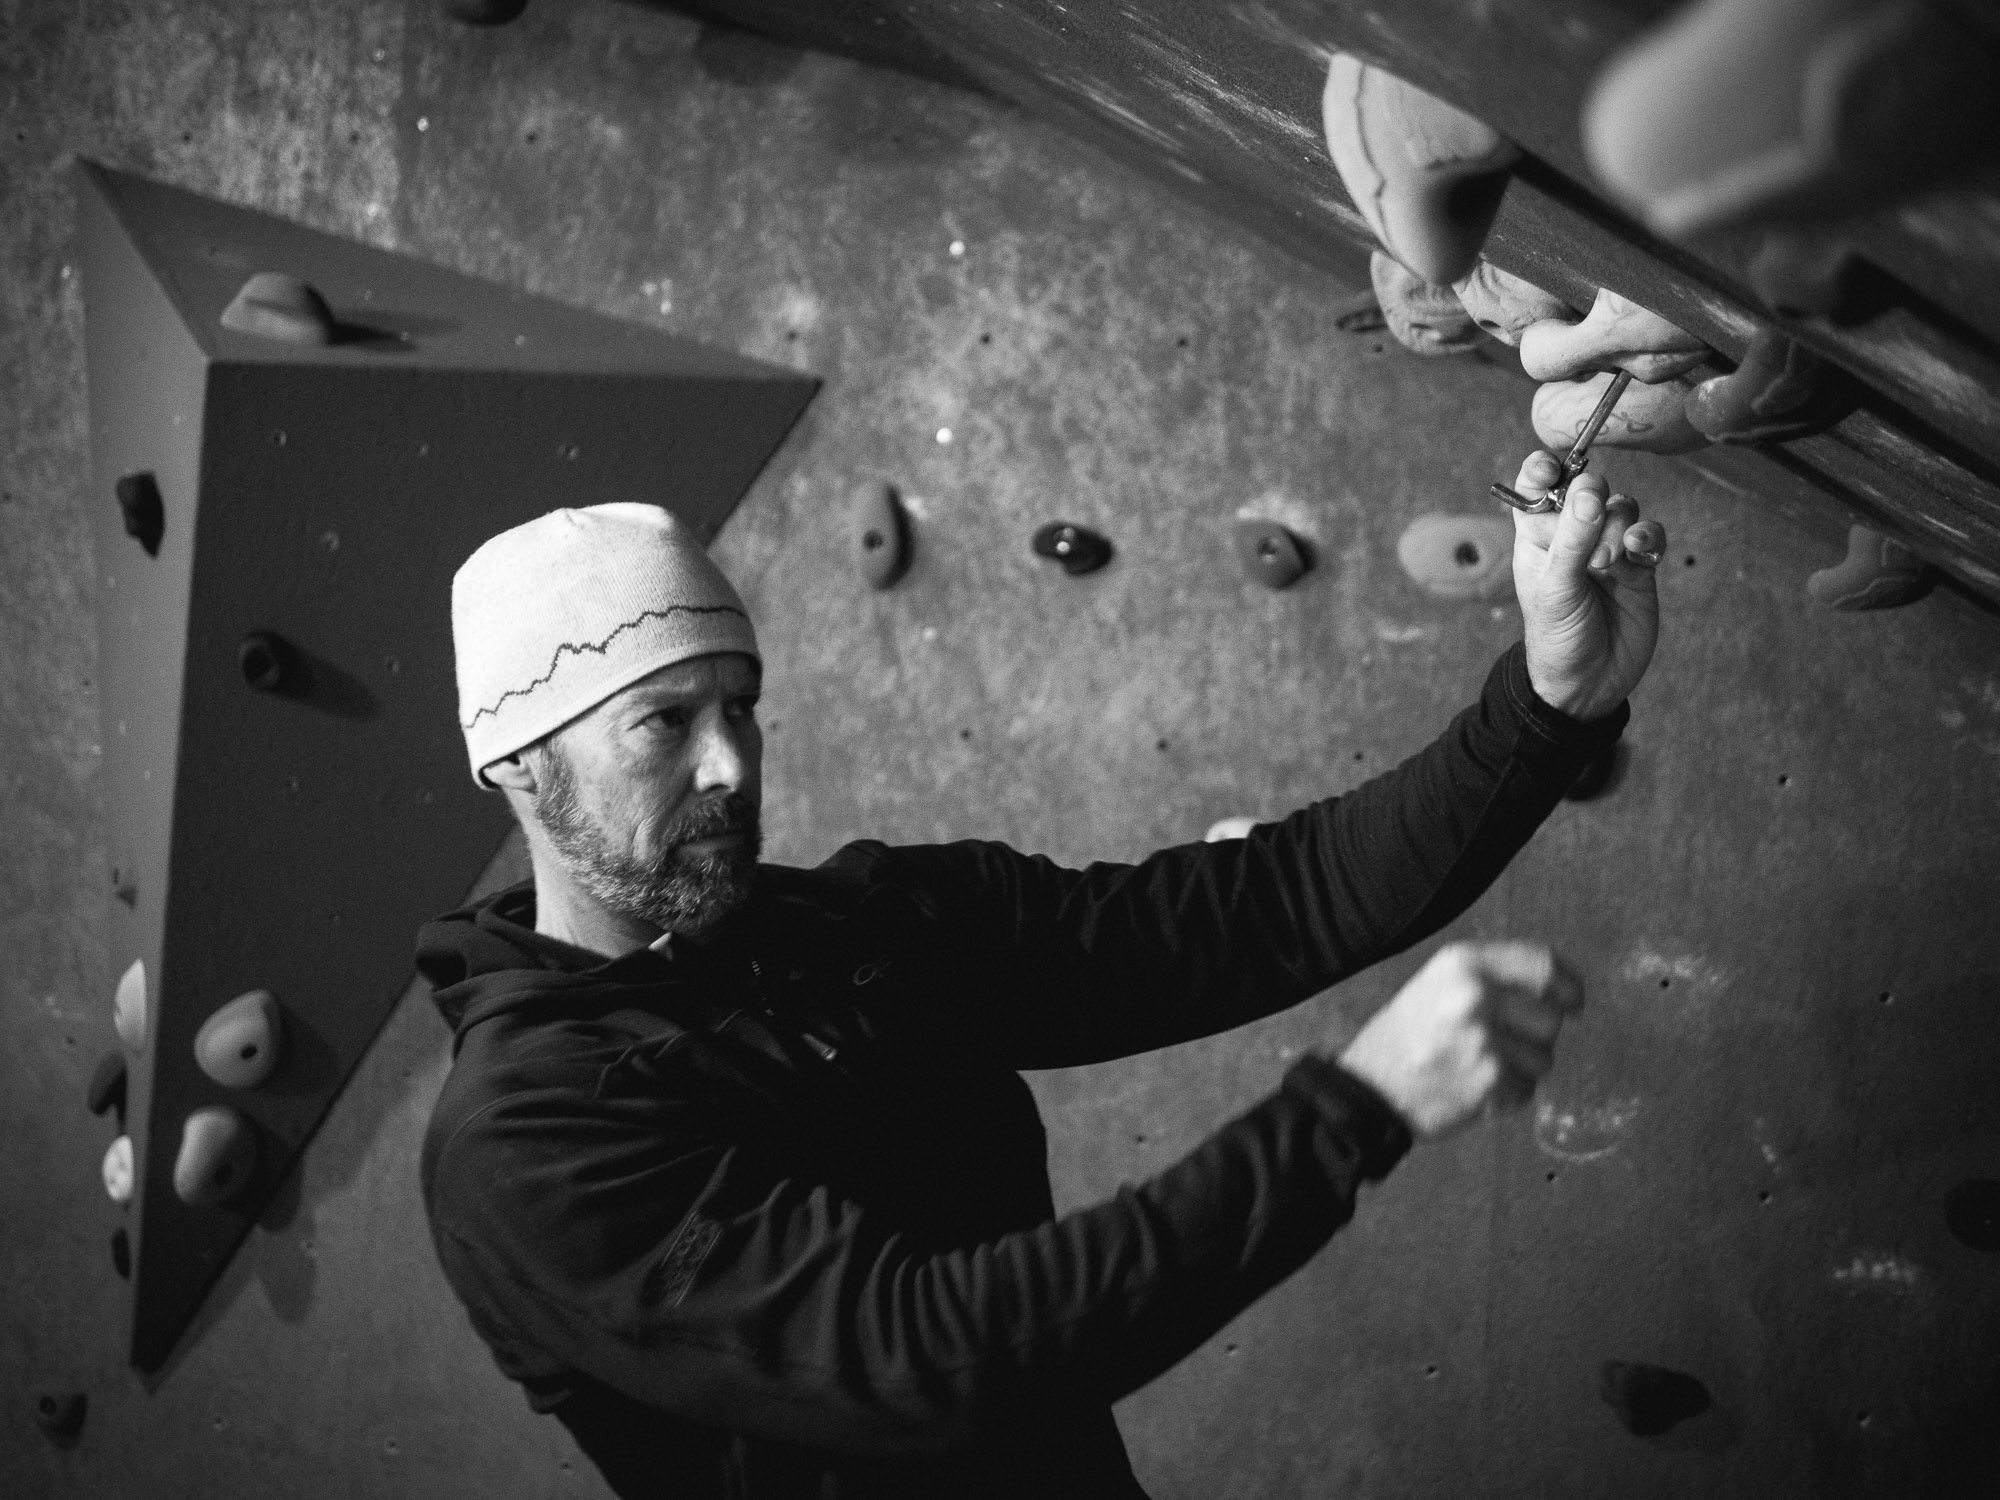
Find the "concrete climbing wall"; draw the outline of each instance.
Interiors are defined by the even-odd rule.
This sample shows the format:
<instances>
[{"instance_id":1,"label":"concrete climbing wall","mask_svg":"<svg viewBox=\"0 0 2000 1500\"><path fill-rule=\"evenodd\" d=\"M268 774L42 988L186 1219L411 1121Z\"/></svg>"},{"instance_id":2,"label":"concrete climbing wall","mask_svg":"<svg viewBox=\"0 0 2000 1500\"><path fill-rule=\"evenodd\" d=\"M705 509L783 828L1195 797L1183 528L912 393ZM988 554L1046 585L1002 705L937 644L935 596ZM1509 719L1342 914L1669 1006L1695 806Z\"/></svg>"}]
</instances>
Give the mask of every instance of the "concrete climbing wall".
<instances>
[{"instance_id":1,"label":"concrete climbing wall","mask_svg":"<svg viewBox=\"0 0 2000 1500\"><path fill-rule=\"evenodd\" d=\"M112 1128L83 1109L85 1078L112 1041L79 295L61 155L73 152L815 374L824 391L717 544L758 615L771 662L768 820L775 858L816 861L849 837L997 836L1071 860L1123 856L1353 784L1425 742L1518 629L1506 601L1436 599L1402 574L1395 544L1419 514L1469 511L1530 443L1523 378L1498 359L1419 360L1334 322L1353 286L1170 198L1051 127L974 96L607 2L535 6L512 28L461 30L429 5L86 5L31 0L0 18L0 644L0 900L7 940L0 985L0 1495L599 1496L604 1490L552 1423L531 1420L463 1323L431 1259L414 1190L414 1154L447 1044L421 993L407 996L157 1386L129 1373L98 1164ZM1885 615L1833 615L1807 601L1803 578L1840 552L1821 509L1782 492L1741 493L1678 463L1614 455L1605 466L1672 528L1667 643L1636 704L1629 758L1606 796L1566 807L1460 930L1548 936L1586 972L1593 997L1535 1111L1420 1154L1370 1198L1356 1226L1295 1279L1119 1412L1142 1476L1160 1498L1318 1494L1974 1495L1995 1470L2000 1264L1946 1229L1944 1195L1960 1180L2000 1177L2000 870L2000 624L1952 591ZM1079 1204L1163 1163L1272 1084L1298 1048L1339 1042L1418 960L1414 954L1256 1030L1100 1069L1039 1077L1060 1201ZM1597 1393L1603 1360L1651 1361L1701 1378L1716 1410L1653 1440L1625 1432ZM918 550L898 588L870 594L848 572L850 496L886 480L906 496ZM1244 578L1229 533L1239 512L1279 517L1312 544L1319 566L1283 594ZM1075 580L1027 550L1030 531L1056 517L1102 529L1119 548L1109 569ZM36 1431L30 1394L83 1389L90 1411L73 1448Z\"/></svg>"}]
</instances>

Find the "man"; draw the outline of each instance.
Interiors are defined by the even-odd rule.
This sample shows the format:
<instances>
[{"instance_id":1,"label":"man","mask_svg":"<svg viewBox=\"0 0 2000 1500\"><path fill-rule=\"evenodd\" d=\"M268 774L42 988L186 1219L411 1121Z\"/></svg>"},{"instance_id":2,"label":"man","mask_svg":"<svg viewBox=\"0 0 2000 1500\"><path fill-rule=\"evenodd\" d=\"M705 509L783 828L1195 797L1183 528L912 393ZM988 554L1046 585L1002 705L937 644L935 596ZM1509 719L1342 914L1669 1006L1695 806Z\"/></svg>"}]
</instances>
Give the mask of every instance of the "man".
<instances>
[{"instance_id":1,"label":"man","mask_svg":"<svg viewBox=\"0 0 2000 1500\"><path fill-rule=\"evenodd\" d=\"M1546 948L1524 942L1447 946L1334 1057L1304 1057L1269 1096L1152 1179L1062 1218L1052 1208L1041 1125L1019 1069L1084 1064L1210 1034L1295 1003L1438 929L1477 897L1621 725L1657 635L1654 579L1665 532L1587 475L1560 514L1518 518L1515 569L1527 634L1437 743L1384 777L1231 842L1169 849L1139 864L1070 871L991 843L902 848L856 842L813 871L758 865L759 659L750 622L730 584L663 510L635 504L556 512L488 541L453 582L461 715L475 780L503 790L527 834L534 879L426 928L419 961L458 1040L422 1154L424 1193L442 1266L504 1371L568 1426L620 1496L1139 1496L1108 1406L1181 1358L1316 1251L1408 1148L1528 1096L1581 989ZM1554 460L1534 454L1516 487L1537 494L1554 481Z\"/></svg>"}]
</instances>

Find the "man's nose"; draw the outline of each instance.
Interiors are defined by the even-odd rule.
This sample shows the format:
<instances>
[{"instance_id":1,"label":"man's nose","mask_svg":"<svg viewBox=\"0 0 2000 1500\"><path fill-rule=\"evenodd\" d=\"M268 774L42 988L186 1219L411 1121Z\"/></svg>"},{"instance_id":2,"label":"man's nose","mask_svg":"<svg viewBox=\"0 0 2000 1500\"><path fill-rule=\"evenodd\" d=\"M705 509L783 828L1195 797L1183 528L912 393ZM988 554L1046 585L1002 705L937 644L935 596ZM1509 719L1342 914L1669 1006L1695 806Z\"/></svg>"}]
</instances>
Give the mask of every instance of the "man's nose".
<instances>
[{"instance_id":1,"label":"man's nose","mask_svg":"<svg viewBox=\"0 0 2000 1500\"><path fill-rule=\"evenodd\" d=\"M701 727L695 775L695 790L700 793L739 791L744 786L751 753L744 728L721 714L708 717Z\"/></svg>"}]
</instances>

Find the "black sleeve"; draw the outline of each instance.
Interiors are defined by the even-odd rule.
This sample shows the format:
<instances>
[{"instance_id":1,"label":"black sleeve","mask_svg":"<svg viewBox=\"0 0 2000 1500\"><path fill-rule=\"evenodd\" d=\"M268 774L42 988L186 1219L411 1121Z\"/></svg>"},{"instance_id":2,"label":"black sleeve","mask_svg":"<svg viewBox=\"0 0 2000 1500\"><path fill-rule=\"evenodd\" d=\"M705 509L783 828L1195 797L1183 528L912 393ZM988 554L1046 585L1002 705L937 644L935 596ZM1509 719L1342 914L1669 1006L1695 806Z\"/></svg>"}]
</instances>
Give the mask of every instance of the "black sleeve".
<instances>
[{"instance_id":1,"label":"black sleeve","mask_svg":"<svg viewBox=\"0 0 2000 1500\"><path fill-rule=\"evenodd\" d=\"M946 967L933 989L967 1008L963 1022L1018 1069L1098 1062L1211 1034L1287 1007L1437 931L1476 900L1554 807L1586 763L1621 734L1628 709L1587 724L1562 715L1535 696L1518 643L1497 661L1479 698L1421 753L1347 795L1317 803L1240 840L1167 849L1135 865L1095 864L1079 872L993 844L874 848L881 878L906 888L948 943Z\"/></svg>"},{"instance_id":2,"label":"black sleeve","mask_svg":"<svg viewBox=\"0 0 2000 1500\"><path fill-rule=\"evenodd\" d=\"M1175 1363L1302 1262L1351 1216L1359 1182L1383 1175L1410 1145L1403 1126L1368 1086L1321 1059L1303 1060L1273 1093L1160 1174L1097 1205L984 1243L945 1250L918 1248L898 1225L824 1185L789 1175L750 1147L715 1135L714 1113L653 1090L630 1098L573 1090L519 1090L462 1126L441 1149L428 1176L433 1228L446 1271L482 1329L502 1327L572 1369L685 1419L826 1450L878 1454L946 1453L1042 1430L1051 1407L1115 1400Z\"/></svg>"}]
</instances>

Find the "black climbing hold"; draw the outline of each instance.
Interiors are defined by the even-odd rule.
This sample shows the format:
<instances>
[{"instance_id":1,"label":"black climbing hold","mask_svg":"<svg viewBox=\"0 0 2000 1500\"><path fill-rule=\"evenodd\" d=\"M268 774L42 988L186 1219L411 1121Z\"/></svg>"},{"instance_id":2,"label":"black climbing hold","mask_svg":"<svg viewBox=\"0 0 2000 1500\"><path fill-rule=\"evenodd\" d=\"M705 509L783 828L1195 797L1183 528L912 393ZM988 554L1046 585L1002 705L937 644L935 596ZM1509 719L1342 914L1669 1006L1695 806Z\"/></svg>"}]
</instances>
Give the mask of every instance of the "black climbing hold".
<instances>
[{"instance_id":1,"label":"black climbing hold","mask_svg":"<svg viewBox=\"0 0 2000 1500\"><path fill-rule=\"evenodd\" d=\"M1658 1436L1684 1421L1709 1410L1713 1403L1704 1385L1691 1375L1651 1364L1606 1360L1600 1370L1600 1394L1629 1432L1642 1436Z\"/></svg>"},{"instance_id":2,"label":"black climbing hold","mask_svg":"<svg viewBox=\"0 0 2000 1500\"><path fill-rule=\"evenodd\" d=\"M526 0L443 0L443 9L447 15L464 23L475 25L496 25L515 20L525 9Z\"/></svg>"},{"instance_id":3,"label":"black climbing hold","mask_svg":"<svg viewBox=\"0 0 2000 1500\"><path fill-rule=\"evenodd\" d=\"M110 1241L112 1262L116 1273L119 1277L129 1279L131 1268L131 1257L129 1236L125 1228L121 1226L113 1231Z\"/></svg>"},{"instance_id":4,"label":"black climbing hold","mask_svg":"<svg viewBox=\"0 0 2000 1500\"><path fill-rule=\"evenodd\" d=\"M896 489L890 485L871 484L863 487L857 495L851 519L852 553L857 570L871 589L887 589L897 582L909 568L912 551L909 521Z\"/></svg>"},{"instance_id":5,"label":"black climbing hold","mask_svg":"<svg viewBox=\"0 0 2000 1500\"><path fill-rule=\"evenodd\" d=\"M157 556L164 532L164 502L155 477L150 471L142 471L120 477L115 483L115 495L122 514L124 529L128 535L139 541L149 556Z\"/></svg>"},{"instance_id":6,"label":"black climbing hold","mask_svg":"<svg viewBox=\"0 0 2000 1500\"><path fill-rule=\"evenodd\" d=\"M126 1061L122 1051L113 1051L102 1058L94 1070L87 1088L87 1103L91 1114L101 1116L114 1109L122 1129L127 1098L128 1076Z\"/></svg>"},{"instance_id":7,"label":"black climbing hold","mask_svg":"<svg viewBox=\"0 0 2000 1500\"><path fill-rule=\"evenodd\" d=\"M1031 544L1036 554L1056 560L1070 576L1080 576L1098 570L1110 561L1114 551L1111 542L1100 534L1071 523L1058 521L1046 524L1034 533Z\"/></svg>"},{"instance_id":8,"label":"black climbing hold","mask_svg":"<svg viewBox=\"0 0 2000 1500\"><path fill-rule=\"evenodd\" d=\"M1956 1183L1945 1195L1945 1217L1947 1226L1955 1237L1970 1248L1991 1253L2000 1252L2000 1181L1989 1179L1971 1179Z\"/></svg>"},{"instance_id":9,"label":"black climbing hold","mask_svg":"<svg viewBox=\"0 0 2000 1500\"><path fill-rule=\"evenodd\" d=\"M85 1393L76 1391L41 1391L34 1397L34 1414L37 1425L52 1442L65 1447L72 1445L80 1434L86 1414L87 1400Z\"/></svg>"},{"instance_id":10,"label":"black climbing hold","mask_svg":"<svg viewBox=\"0 0 2000 1500\"><path fill-rule=\"evenodd\" d=\"M1238 556L1252 578L1274 590L1288 587L1309 570L1310 561L1303 545L1288 529L1273 521L1258 519L1242 519L1235 524L1233 535Z\"/></svg>"},{"instance_id":11,"label":"black climbing hold","mask_svg":"<svg viewBox=\"0 0 2000 1500\"><path fill-rule=\"evenodd\" d=\"M245 682L255 690L273 693L283 693L297 682L298 666L296 655L286 641L271 632L255 631L246 635L239 646L238 661Z\"/></svg>"}]
</instances>

